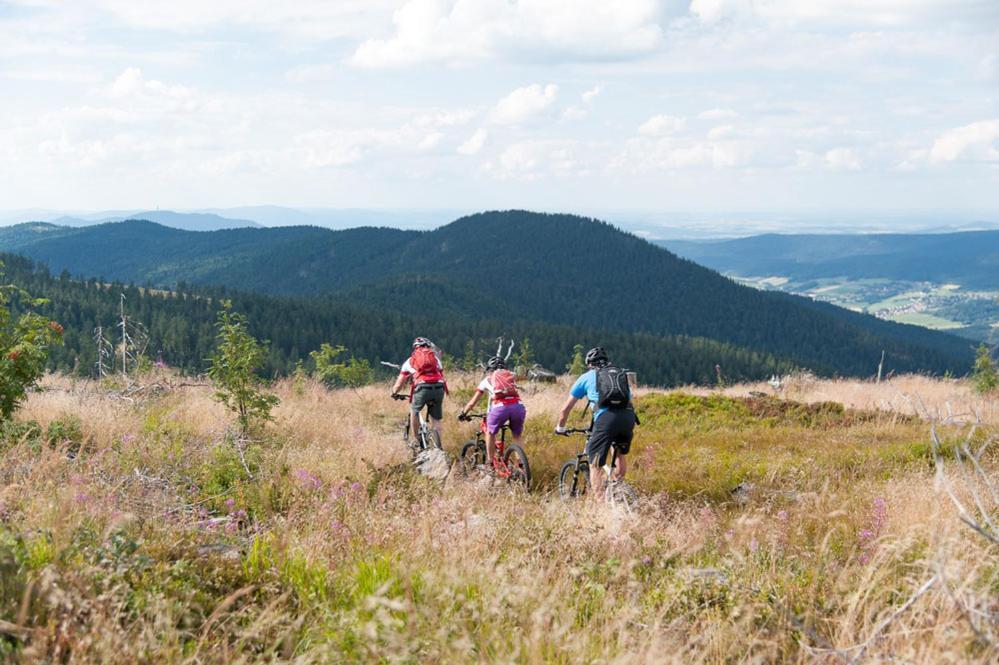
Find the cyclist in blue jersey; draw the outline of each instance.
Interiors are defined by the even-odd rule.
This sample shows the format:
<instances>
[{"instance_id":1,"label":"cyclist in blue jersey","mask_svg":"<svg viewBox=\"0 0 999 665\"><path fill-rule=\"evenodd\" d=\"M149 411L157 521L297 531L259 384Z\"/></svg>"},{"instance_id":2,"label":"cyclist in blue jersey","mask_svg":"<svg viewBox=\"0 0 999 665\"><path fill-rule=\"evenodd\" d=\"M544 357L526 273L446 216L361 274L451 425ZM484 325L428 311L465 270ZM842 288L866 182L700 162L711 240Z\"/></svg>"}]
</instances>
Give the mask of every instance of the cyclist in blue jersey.
<instances>
[{"instance_id":1,"label":"cyclist in blue jersey","mask_svg":"<svg viewBox=\"0 0 999 665\"><path fill-rule=\"evenodd\" d=\"M604 468L612 445L617 451L617 462L611 480L618 481L624 477L627 467L627 458L637 420L630 398L630 391L625 380L624 397L618 405L608 405L607 395L601 395L598 378L602 372L622 372L616 368L611 368L607 354L603 348L596 347L587 352L585 359L588 370L578 378L570 390L570 394L560 413L555 430L556 434L565 434L568 416L578 401L586 398L593 410L593 423L585 451L589 459L590 481L594 497L604 497Z\"/></svg>"}]
</instances>

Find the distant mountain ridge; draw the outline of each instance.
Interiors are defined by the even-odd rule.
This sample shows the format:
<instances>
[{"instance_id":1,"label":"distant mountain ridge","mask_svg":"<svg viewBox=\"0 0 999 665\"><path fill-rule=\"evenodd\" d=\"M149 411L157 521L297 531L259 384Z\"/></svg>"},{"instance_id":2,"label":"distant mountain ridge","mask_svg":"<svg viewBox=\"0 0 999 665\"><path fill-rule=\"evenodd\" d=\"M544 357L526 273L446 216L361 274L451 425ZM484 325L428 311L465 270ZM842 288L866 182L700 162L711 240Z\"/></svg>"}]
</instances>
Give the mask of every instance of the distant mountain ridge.
<instances>
[{"instance_id":1,"label":"distant mountain ridge","mask_svg":"<svg viewBox=\"0 0 999 665\"><path fill-rule=\"evenodd\" d=\"M716 270L743 276L781 276L797 281L821 278L847 277L852 279L879 278L943 283L954 282L968 289L999 289L999 229L935 234L799 235L767 234L732 240L704 241L657 241L660 245L679 255Z\"/></svg>"},{"instance_id":2,"label":"distant mountain ridge","mask_svg":"<svg viewBox=\"0 0 999 665\"><path fill-rule=\"evenodd\" d=\"M882 349L888 349L890 367L902 371L965 372L972 358L968 343L953 336L887 322L787 294L762 292L742 286L605 223L576 216L507 211L471 215L429 232L364 227L337 232L316 227L252 228L193 233L137 221L75 229L22 225L0 230L0 250L19 253L47 263L53 271L169 287L179 284L218 285L276 295L311 296L326 295L397 311L465 317L469 319L502 318L634 333L703 337L785 358L824 373L862 374L874 371Z\"/></svg>"},{"instance_id":3,"label":"distant mountain ridge","mask_svg":"<svg viewBox=\"0 0 999 665\"><path fill-rule=\"evenodd\" d=\"M68 216L59 217L48 222L54 225L72 227L86 227L106 223L121 222L131 220L138 220L154 222L164 226L176 229L190 231L211 231L246 227L255 228L261 228L261 224L250 220L226 218L212 213L182 213L166 210L161 211L157 210L117 216L111 216L95 220L78 217Z\"/></svg>"}]
</instances>

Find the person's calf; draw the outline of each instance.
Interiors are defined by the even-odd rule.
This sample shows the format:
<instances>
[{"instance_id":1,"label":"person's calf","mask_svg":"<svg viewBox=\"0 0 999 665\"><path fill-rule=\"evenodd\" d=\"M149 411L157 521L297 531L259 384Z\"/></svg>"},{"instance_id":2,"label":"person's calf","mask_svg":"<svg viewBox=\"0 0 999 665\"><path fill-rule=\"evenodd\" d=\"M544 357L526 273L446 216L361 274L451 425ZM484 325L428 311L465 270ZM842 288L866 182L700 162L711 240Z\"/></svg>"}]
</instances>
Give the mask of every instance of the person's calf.
<instances>
[{"instance_id":1,"label":"person's calf","mask_svg":"<svg viewBox=\"0 0 999 665\"><path fill-rule=\"evenodd\" d=\"M614 480L619 480L623 479L626 473L627 469L627 464L626 457L620 454L617 459L616 467L614 475Z\"/></svg>"}]
</instances>

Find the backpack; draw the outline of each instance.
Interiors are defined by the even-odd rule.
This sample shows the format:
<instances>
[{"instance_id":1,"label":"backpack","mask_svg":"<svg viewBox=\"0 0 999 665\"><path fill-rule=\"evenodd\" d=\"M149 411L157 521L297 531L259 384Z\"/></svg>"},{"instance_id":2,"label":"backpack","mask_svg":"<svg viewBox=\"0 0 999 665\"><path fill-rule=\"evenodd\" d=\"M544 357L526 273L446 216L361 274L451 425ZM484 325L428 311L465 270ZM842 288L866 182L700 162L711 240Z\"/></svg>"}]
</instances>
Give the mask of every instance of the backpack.
<instances>
[{"instance_id":1,"label":"backpack","mask_svg":"<svg viewBox=\"0 0 999 665\"><path fill-rule=\"evenodd\" d=\"M490 382L493 388L493 396L494 400L501 400L511 398L518 398L519 396L515 383L515 377L513 373L505 369L498 369L492 373Z\"/></svg>"},{"instance_id":2,"label":"backpack","mask_svg":"<svg viewBox=\"0 0 999 665\"><path fill-rule=\"evenodd\" d=\"M439 380L440 374L437 356L431 348L427 347L418 347L411 352L410 363L414 371L414 377L417 379L428 377Z\"/></svg>"},{"instance_id":3,"label":"backpack","mask_svg":"<svg viewBox=\"0 0 999 665\"><path fill-rule=\"evenodd\" d=\"M620 409L627 408L631 399L631 392L626 370L609 365L596 369L596 384L598 395L597 408Z\"/></svg>"}]
</instances>

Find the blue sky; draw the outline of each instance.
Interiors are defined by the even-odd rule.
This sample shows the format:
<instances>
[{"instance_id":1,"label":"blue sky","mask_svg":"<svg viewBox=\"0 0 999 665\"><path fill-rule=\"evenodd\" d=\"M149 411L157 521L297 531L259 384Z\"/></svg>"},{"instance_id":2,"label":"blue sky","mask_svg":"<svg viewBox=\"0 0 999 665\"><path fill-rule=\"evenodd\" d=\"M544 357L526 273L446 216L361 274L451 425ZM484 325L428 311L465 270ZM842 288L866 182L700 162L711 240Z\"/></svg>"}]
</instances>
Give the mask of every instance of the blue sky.
<instances>
[{"instance_id":1,"label":"blue sky","mask_svg":"<svg viewBox=\"0 0 999 665\"><path fill-rule=\"evenodd\" d=\"M999 3L994 0L692 0L440 0L364 1L176 0L168 3L128 0L0 1L0 209L196 208L267 204L298 206L473 209L519 207L554 210L819 211L833 215L862 211L913 211L995 218L999 210Z\"/></svg>"}]
</instances>

